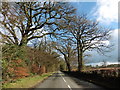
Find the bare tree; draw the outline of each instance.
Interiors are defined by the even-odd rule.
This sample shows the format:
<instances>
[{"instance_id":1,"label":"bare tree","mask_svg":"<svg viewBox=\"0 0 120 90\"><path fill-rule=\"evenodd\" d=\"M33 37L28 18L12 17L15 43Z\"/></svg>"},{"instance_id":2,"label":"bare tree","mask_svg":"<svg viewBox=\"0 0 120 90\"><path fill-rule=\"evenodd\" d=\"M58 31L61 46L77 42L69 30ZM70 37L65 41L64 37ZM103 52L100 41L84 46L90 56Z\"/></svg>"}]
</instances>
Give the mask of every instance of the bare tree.
<instances>
[{"instance_id":1,"label":"bare tree","mask_svg":"<svg viewBox=\"0 0 120 90\"><path fill-rule=\"evenodd\" d=\"M72 15L75 11L75 9L71 7L71 6L66 3L58 2L16 2L18 3L10 2L2 2L2 7L0 10L0 23L2 27L2 30L0 30L0 34L4 39L5 43L13 44L21 46L21 45L25 44L29 41L36 38L41 38L47 35L52 35L57 31L55 30L59 30L58 24L59 20L65 19L67 16L67 18L72 16Z\"/></svg>"},{"instance_id":2,"label":"bare tree","mask_svg":"<svg viewBox=\"0 0 120 90\"><path fill-rule=\"evenodd\" d=\"M110 30L105 28L100 27L98 23L87 19L86 16L82 15L84 16L78 16L74 17L70 20L66 20L68 21L64 23L67 23L65 24L64 25L69 32L73 37L73 39L72 39L76 45L77 46L78 62L78 71L81 71L82 69L83 55L85 51L91 50L95 49L93 50L97 50L97 51L102 53L108 50L109 47L110 49L110 45L105 44L105 43L110 37Z\"/></svg>"}]
</instances>

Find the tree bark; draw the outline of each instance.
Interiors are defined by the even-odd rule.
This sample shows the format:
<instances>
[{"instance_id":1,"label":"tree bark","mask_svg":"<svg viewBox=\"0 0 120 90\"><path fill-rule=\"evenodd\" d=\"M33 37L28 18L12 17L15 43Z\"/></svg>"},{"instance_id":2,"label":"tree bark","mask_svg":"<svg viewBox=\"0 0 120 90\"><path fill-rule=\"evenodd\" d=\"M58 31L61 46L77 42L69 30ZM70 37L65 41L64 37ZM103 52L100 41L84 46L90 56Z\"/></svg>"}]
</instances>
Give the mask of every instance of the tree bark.
<instances>
[{"instance_id":1,"label":"tree bark","mask_svg":"<svg viewBox=\"0 0 120 90\"><path fill-rule=\"evenodd\" d=\"M64 58L65 56L65 61L69 72L71 72L71 67L67 57L65 55Z\"/></svg>"},{"instance_id":2,"label":"tree bark","mask_svg":"<svg viewBox=\"0 0 120 90\"><path fill-rule=\"evenodd\" d=\"M71 68L69 63L65 63L67 64L68 71L71 72Z\"/></svg>"},{"instance_id":3,"label":"tree bark","mask_svg":"<svg viewBox=\"0 0 120 90\"><path fill-rule=\"evenodd\" d=\"M80 58L79 56L80 60L80 63L79 61L80 67L79 65L80 70L78 71L82 72L83 64L82 65L83 59L83 53L81 48L80 50Z\"/></svg>"},{"instance_id":4,"label":"tree bark","mask_svg":"<svg viewBox=\"0 0 120 90\"><path fill-rule=\"evenodd\" d=\"M27 40L27 36L25 36L27 35L23 36L21 41L20 42L19 46L27 45L28 41Z\"/></svg>"},{"instance_id":5,"label":"tree bark","mask_svg":"<svg viewBox=\"0 0 120 90\"><path fill-rule=\"evenodd\" d=\"M82 48L79 41L77 41L77 48L78 60L78 72L81 72L82 70L82 65L83 57L82 59L83 55Z\"/></svg>"},{"instance_id":6,"label":"tree bark","mask_svg":"<svg viewBox=\"0 0 120 90\"><path fill-rule=\"evenodd\" d=\"M80 51L78 41L77 44L77 48L78 60L78 70L80 73Z\"/></svg>"}]
</instances>

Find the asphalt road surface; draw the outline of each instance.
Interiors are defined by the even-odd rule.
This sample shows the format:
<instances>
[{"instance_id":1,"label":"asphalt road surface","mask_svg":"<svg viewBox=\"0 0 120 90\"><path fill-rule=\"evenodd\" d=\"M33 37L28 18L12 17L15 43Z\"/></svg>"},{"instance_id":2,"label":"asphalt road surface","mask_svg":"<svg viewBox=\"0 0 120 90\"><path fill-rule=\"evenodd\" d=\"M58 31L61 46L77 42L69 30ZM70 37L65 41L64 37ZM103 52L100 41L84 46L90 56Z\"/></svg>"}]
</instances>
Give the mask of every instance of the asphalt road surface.
<instances>
[{"instance_id":1,"label":"asphalt road surface","mask_svg":"<svg viewBox=\"0 0 120 90\"><path fill-rule=\"evenodd\" d=\"M38 85L37 84L36 89L40 89L49 90L47 89L55 90L59 90L57 89L64 90L90 90L88 89L92 90L95 89L99 90L97 89L102 90L106 90L104 89L103 88L91 83L77 79L77 78L70 77L67 75L59 71L56 73L55 73L47 79Z\"/></svg>"}]
</instances>

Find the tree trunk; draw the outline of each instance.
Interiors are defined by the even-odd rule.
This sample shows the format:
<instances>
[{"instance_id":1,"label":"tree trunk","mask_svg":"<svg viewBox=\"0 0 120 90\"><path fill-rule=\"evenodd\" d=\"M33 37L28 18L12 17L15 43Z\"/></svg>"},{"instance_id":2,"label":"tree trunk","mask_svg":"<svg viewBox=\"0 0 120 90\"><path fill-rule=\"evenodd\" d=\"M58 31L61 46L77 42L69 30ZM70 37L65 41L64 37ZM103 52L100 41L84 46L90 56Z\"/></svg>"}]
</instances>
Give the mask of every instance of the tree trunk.
<instances>
[{"instance_id":1,"label":"tree trunk","mask_svg":"<svg viewBox=\"0 0 120 90\"><path fill-rule=\"evenodd\" d=\"M25 45L26 46L28 41L27 40L27 36L25 36L27 35L23 36L21 41L20 42L19 46L24 46Z\"/></svg>"},{"instance_id":2,"label":"tree trunk","mask_svg":"<svg viewBox=\"0 0 120 90\"><path fill-rule=\"evenodd\" d=\"M67 63L67 67L69 72L71 72L71 68L69 63Z\"/></svg>"},{"instance_id":3,"label":"tree trunk","mask_svg":"<svg viewBox=\"0 0 120 90\"><path fill-rule=\"evenodd\" d=\"M77 48L78 60L78 71L80 71L80 59L79 56L80 58L80 53L78 43L77 44Z\"/></svg>"},{"instance_id":4,"label":"tree trunk","mask_svg":"<svg viewBox=\"0 0 120 90\"><path fill-rule=\"evenodd\" d=\"M77 42L77 46L78 58L78 72L81 72L82 70L82 63L83 59L82 61L83 57L82 59L83 55L82 49L80 43L81 42Z\"/></svg>"},{"instance_id":5,"label":"tree trunk","mask_svg":"<svg viewBox=\"0 0 120 90\"><path fill-rule=\"evenodd\" d=\"M69 72L71 72L71 67L69 62L66 56L63 57L65 57L65 61Z\"/></svg>"},{"instance_id":6,"label":"tree trunk","mask_svg":"<svg viewBox=\"0 0 120 90\"><path fill-rule=\"evenodd\" d=\"M80 62L80 73L82 71L83 65L82 66L83 58L83 53L81 48L80 53L80 58L79 56L80 60L79 64Z\"/></svg>"}]
</instances>

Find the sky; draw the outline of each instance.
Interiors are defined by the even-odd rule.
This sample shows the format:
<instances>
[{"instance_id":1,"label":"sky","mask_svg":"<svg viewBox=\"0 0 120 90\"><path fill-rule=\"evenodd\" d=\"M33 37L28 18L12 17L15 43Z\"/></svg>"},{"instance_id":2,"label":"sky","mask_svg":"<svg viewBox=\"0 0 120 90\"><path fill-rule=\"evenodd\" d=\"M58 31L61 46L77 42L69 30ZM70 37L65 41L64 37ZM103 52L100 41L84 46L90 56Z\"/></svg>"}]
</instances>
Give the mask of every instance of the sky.
<instances>
[{"instance_id":1,"label":"sky","mask_svg":"<svg viewBox=\"0 0 120 90\"><path fill-rule=\"evenodd\" d=\"M114 29L118 29L118 1L120 0L109 0L109 3L108 0L96 0L96 2L71 2L71 3L77 10L78 15L83 13L88 15L88 18L99 21L100 23L101 24L106 27L106 26L108 27L112 27ZM89 0L85 0L83 1L87 1Z\"/></svg>"},{"instance_id":2,"label":"sky","mask_svg":"<svg viewBox=\"0 0 120 90\"><path fill-rule=\"evenodd\" d=\"M109 43L114 43L113 49L110 51L112 52L106 53L106 56L99 54L95 51L89 52L92 56L91 57L87 57L87 61L88 63L86 64L90 65L88 64L95 65L101 65L101 62L105 61L109 64L114 64L118 63L118 54L119 56L118 51L118 3L120 0L93 0L95 1L91 0L92 1L86 0L77 0L77 2L71 2L72 5L77 9L77 13L78 15L83 14L87 14L88 18L91 20L97 21L99 22L101 26L108 28L110 28L112 33L111 34L112 38L109 41Z\"/></svg>"}]
</instances>

